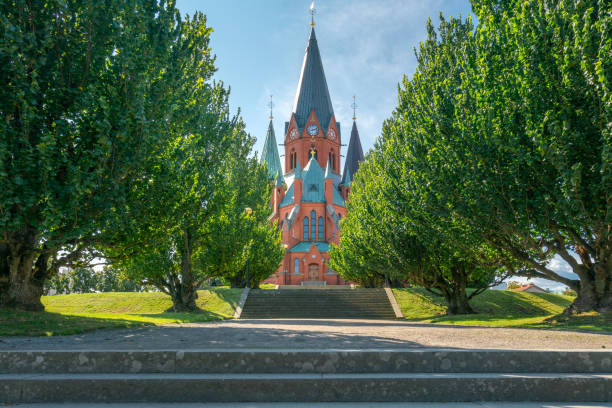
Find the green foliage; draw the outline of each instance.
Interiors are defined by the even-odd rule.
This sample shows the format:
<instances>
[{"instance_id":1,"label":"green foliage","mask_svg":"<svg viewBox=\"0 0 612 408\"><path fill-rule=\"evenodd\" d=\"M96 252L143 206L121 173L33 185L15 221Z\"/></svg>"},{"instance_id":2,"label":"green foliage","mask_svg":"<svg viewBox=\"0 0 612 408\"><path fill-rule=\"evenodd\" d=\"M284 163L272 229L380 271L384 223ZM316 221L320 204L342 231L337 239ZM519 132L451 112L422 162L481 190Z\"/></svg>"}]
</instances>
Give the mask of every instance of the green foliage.
<instances>
[{"instance_id":1,"label":"green foliage","mask_svg":"<svg viewBox=\"0 0 612 408\"><path fill-rule=\"evenodd\" d=\"M474 0L472 4L480 22L475 36L478 52L476 57L462 59L462 82L455 95L454 115L461 137L455 138L444 132L438 132L427 140L427 148L435 163L444 160L453 162L443 169L427 170L424 175L429 184L429 190L443 198L432 210L452 208L492 245L529 265L524 275L560 281L578 292L578 298L567 311L612 310L612 237L611 233L612 199L612 93L612 14L608 2L596 0L528 1L497 2ZM565 278L546 266L555 253L564 259L578 276L579 280Z\"/></svg>"},{"instance_id":2,"label":"green foliage","mask_svg":"<svg viewBox=\"0 0 612 408\"><path fill-rule=\"evenodd\" d=\"M433 160L428 151L428 144L438 131L456 137L459 132L453 128L453 107L456 89L461 82L461 68L457 61L461 55L476 53L472 39L473 24L469 21L441 19L439 39L430 21L427 26L428 40L421 44L417 53L418 69L411 80L406 78L400 93L400 104L393 117L385 123L382 136L355 176L346 218L342 224L341 246L332 252L332 265L345 279L356 280L367 286L380 281L382 276L423 286L444 296L450 304L449 313L470 313L469 298L477 295L504 277L508 265L513 265L514 261L486 244L477 232L459 216L446 210L432 211L426 201L439 201L441 192L430 192L426 172L447 167L448 160ZM478 288L469 295L465 292L468 287Z\"/></svg>"},{"instance_id":3,"label":"green foliage","mask_svg":"<svg viewBox=\"0 0 612 408\"><path fill-rule=\"evenodd\" d=\"M110 266L106 266L101 271L96 271L92 268L79 267L74 269L64 269L53 276L45 283L44 293L49 294L52 290L57 294L85 293L100 292L138 292L144 290L139 284L129 279L117 269Z\"/></svg>"},{"instance_id":4,"label":"green foliage","mask_svg":"<svg viewBox=\"0 0 612 408\"><path fill-rule=\"evenodd\" d=\"M225 170L224 188L219 198L222 203L219 212L204 225L205 238L201 247L195 255L197 267L204 271L207 276L221 277L227 279L233 287L245 287L247 260L249 264L249 278L251 287L258 287L259 283L276 271L284 253L280 233L276 227L268 222L271 211L269 204L269 184L265 167L258 164L255 158L240 157L231 163L233 167ZM245 208L251 208L251 214L246 213Z\"/></svg>"},{"instance_id":5,"label":"green foliage","mask_svg":"<svg viewBox=\"0 0 612 408\"><path fill-rule=\"evenodd\" d=\"M197 287L213 276L236 280L247 259L251 259L254 284L270 275L279 263L280 242L274 228L267 222L267 180L265 171L250 154L254 140L244 130L244 125L238 115L232 117L229 113L229 92L222 84L212 82L214 58L209 47L210 31L203 15L198 13L190 20L185 21L182 37L175 47L185 66L180 85L174 90L173 103L179 107L166 121L166 131L172 139L157 156L148 159L149 176L133 183L127 203L128 210L117 215L117 223L110 226L106 232L110 237L105 252L125 273L143 284L154 286L173 298L173 311L192 311L197 309ZM254 209L253 216L245 216L245 206Z\"/></svg>"},{"instance_id":6,"label":"green foliage","mask_svg":"<svg viewBox=\"0 0 612 408\"><path fill-rule=\"evenodd\" d=\"M441 279L428 282L422 279L445 275L434 270L452 271L463 264L480 285L498 271L560 281L579 294L567 312L606 311L612 310L612 155L612 35L612 14L608 3L598 0L472 1L479 23L475 32L469 21L442 20L438 35L429 22L427 39L417 51L418 70L411 78L404 78L399 90L399 105L387 123L366 168L374 182L353 185L353 204L365 207L357 212L368 221L346 219L343 235L349 248L340 247L348 255L335 261L356 267L373 259L384 268L419 272L413 281L428 288ZM555 254L565 260L580 279L576 280L562 276L546 266ZM376 189L363 205L360 189ZM403 259L409 262L384 263L385 259ZM385 204L377 207L377 199Z\"/></svg>"},{"instance_id":7,"label":"green foliage","mask_svg":"<svg viewBox=\"0 0 612 408\"><path fill-rule=\"evenodd\" d=\"M517 289L523 286L522 285L522 284L516 281L511 281L509 282L508 282L506 290L510 290Z\"/></svg>"},{"instance_id":8,"label":"green foliage","mask_svg":"<svg viewBox=\"0 0 612 408\"><path fill-rule=\"evenodd\" d=\"M171 135L166 130L167 119L181 113L173 98L190 66L187 60L199 65L203 59L184 40L184 25L174 4L149 0L61 1L28 2L18 0L0 2L0 149L0 305L40 311L43 284L63 266L78 266L77 261L98 255L92 251L102 238L100 232L116 214L122 212L132 184L149 176L145 164L149 157L156 157Z\"/></svg>"}]
</instances>

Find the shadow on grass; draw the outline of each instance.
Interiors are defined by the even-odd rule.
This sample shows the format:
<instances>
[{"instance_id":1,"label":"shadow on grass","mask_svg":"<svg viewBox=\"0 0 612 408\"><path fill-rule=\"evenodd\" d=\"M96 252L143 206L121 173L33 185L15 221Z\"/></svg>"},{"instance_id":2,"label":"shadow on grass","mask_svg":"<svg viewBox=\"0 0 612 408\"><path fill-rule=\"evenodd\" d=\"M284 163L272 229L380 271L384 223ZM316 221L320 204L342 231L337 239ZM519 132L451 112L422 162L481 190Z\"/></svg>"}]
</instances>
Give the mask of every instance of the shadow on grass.
<instances>
[{"instance_id":1,"label":"shadow on grass","mask_svg":"<svg viewBox=\"0 0 612 408\"><path fill-rule=\"evenodd\" d=\"M181 323L204 322L227 319L228 317L214 312L204 311L193 313L183 313L119 314L115 316L111 313L94 316L73 315L48 312L26 312L0 308L0 336L54 336L78 334L101 329L130 328L135 327Z\"/></svg>"},{"instance_id":2,"label":"shadow on grass","mask_svg":"<svg viewBox=\"0 0 612 408\"><path fill-rule=\"evenodd\" d=\"M231 288L211 288L207 289L217 294L219 298L230 305L233 310L235 310L239 302L240 298L242 294L242 289Z\"/></svg>"},{"instance_id":3,"label":"shadow on grass","mask_svg":"<svg viewBox=\"0 0 612 408\"><path fill-rule=\"evenodd\" d=\"M154 324L152 323L121 318L110 318L78 316L47 312L26 312L0 308L0 336L51 336L77 334L93 330L111 328L126 328Z\"/></svg>"},{"instance_id":4,"label":"shadow on grass","mask_svg":"<svg viewBox=\"0 0 612 408\"><path fill-rule=\"evenodd\" d=\"M592 312L576 315L567 315L561 314L549 317L540 323L530 325L530 327L564 330L577 330L584 331L605 332L608 334L612 335L612 312L606 313L601 313Z\"/></svg>"}]
</instances>

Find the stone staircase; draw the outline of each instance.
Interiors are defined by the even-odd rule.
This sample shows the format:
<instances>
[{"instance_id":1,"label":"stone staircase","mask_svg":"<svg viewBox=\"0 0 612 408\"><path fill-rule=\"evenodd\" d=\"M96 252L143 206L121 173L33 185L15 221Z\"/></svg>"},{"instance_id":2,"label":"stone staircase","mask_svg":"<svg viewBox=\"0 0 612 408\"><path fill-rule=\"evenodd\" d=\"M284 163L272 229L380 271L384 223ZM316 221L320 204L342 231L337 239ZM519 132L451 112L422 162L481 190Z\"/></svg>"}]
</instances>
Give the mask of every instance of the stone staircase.
<instances>
[{"instance_id":1,"label":"stone staircase","mask_svg":"<svg viewBox=\"0 0 612 408\"><path fill-rule=\"evenodd\" d=\"M417 349L367 350L190 350L140 351L0 351L0 404L73 402L81 403L257 402L442 402L505 401L606 402L612 400L612 353L607 351L523 351L433 349Z\"/></svg>"},{"instance_id":2,"label":"stone staircase","mask_svg":"<svg viewBox=\"0 0 612 408\"><path fill-rule=\"evenodd\" d=\"M304 318L331 319L395 319L396 316L384 289L308 289L251 290L242 309L240 319Z\"/></svg>"}]
</instances>

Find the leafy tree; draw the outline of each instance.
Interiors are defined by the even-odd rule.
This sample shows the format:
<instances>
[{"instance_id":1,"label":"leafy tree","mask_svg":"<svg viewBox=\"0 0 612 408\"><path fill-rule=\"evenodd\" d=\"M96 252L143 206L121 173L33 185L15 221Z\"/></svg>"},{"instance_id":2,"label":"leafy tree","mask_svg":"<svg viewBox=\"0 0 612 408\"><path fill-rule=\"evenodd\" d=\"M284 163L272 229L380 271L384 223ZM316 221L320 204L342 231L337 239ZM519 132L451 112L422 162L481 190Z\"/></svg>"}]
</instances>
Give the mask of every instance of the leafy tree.
<instances>
[{"instance_id":1,"label":"leafy tree","mask_svg":"<svg viewBox=\"0 0 612 408\"><path fill-rule=\"evenodd\" d=\"M0 156L0 305L30 310L42 310L41 296L44 282L58 272L59 268L94 254L90 252L112 214L121 212L127 191L134 181L144 178L143 162L165 143L165 119L174 108L167 97L183 74L183 59L176 59L180 51L170 52L170 45L182 36L180 16L173 4L149 0L65 1L53 0L41 2L0 0Z\"/></svg>"},{"instance_id":2,"label":"leafy tree","mask_svg":"<svg viewBox=\"0 0 612 408\"><path fill-rule=\"evenodd\" d=\"M140 285L129 279L117 269L106 265L102 270L97 271L92 268L81 267L73 268L63 268L45 283L44 293L48 295L52 289L57 294L86 293L103 292L137 292L143 289Z\"/></svg>"},{"instance_id":3,"label":"leafy tree","mask_svg":"<svg viewBox=\"0 0 612 408\"><path fill-rule=\"evenodd\" d=\"M474 0L472 4L479 21L475 39L478 49L477 57L462 57L463 79L455 104L456 119L461 125L461 138L454 138L441 131L429 138L437 163L446 158L449 166L426 172L432 190L443 196L439 207L450 207L480 232L490 244L528 265L530 269L516 272L528 276L554 280L566 284L579 295L566 312L612 311L612 134L612 35L612 15L609 3L597 0L487 1ZM567 262L579 279L564 277L546 265L555 253Z\"/></svg>"},{"instance_id":4,"label":"leafy tree","mask_svg":"<svg viewBox=\"0 0 612 408\"><path fill-rule=\"evenodd\" d=\"M223 206L217 215L205 225L206 239L198 254L198 267L206 270L208 275L227 279L232 287L246 287L247 260L249 271L249 287L258 287L259 283L277 270L284 254L280 232L275 225L268 222L271 211L269 204L269 187L266 169L257 162L256 158L240 157L225 173L226 177L224 185L232 187L226 188L222 197ZM250 215L245 209L251 209Z\"/></svg>"},{"instance_id":5,"label":"leafy tree","mask_svg":"<svg viewBox=\"0 0 612 408\"><path fill-rule=\"evenodd\" d=\"M355 177L347 210L347 216L342 223L342 233L339 248L332 247L331 265L346 279L355 280L367 286L380 285L383 277L398 282L406 281L423 287L447 300L449 314L473 313L469 300L497 282L495 277L503 272L498 259L485 251L486 247L457 226L450 228L448 220L425 213L414 201L406 203L406 198L417 199L418 195L404 192L399 196L397 183L403 183L404 178L395 178L386 164L392 161L390 152L400 148L396 145L388 149L390 143L377 144L376 151L370 153ZM462 239L474 246L456 247L450 243ZM475 289L468 295L468 287ZM405 202L399 206L398 200Z\"/></svg>"},{"instance_id":6,"label":"leafy tree","mask_svg":"<svg viewBox=\"0 0 612 408\"><path fill-rule=\"evenodd\" d=\"M150 177L133 184L128 201L128 211L118 215L117 221L119 233L114 236L105 250L106 255L117 262L125 273L142 283L152 285L171 296L173 303L172 311L196 311L197 287L212 276L222 276L218 269L222 266L235 273L250 247L256 248L261 243L241 223L244 207L264 202L266 195L265 173L249 156L254 141L246 134L241 118L229 114L228 91L219 83L213 83L214 60L209 47L210 31L203 15L198 12L192 19L185 22L183 37L175 45L179 53L188 50L189 59L184 61L182 81L174 91L173 102L178 107L166 121L166 130L173 138L160 155L151 157L149 161ZM117 230L116 225L111 225L108 232L110 236ZM251 219L244 219L244 223L251 224ZM257 240L256 244L249 244L252 239ZM219 260L227 264L218 266ZM258 232L260 225L252 231Z\"/></svg>"}]
</instances>

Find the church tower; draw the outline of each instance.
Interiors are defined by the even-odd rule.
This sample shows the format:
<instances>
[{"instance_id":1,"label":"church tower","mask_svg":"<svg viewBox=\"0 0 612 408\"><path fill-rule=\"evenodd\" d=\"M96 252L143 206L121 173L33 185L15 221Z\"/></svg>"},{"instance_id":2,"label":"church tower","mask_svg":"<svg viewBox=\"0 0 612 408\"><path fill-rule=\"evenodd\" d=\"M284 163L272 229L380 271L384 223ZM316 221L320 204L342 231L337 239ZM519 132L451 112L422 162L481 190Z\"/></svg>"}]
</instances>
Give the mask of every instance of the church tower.
<instances>
[{"instance_id":1,"label":"church tower","mask_svg":"<svg viewBox=\"0 0 612 408\"><path fill-rule=\"evenodd\" d=\"M352 178L364 157L355 120L353 124L343 176L341 172L341 127L335 116L316 36L313 19L290 119L285 123L284 142L284 174L281 170L272 121L272 115L261 160L267 164L273 192L270 203L273 208L272 221L277 221L282 233L282 239L287 248L284 260L276 273L265 282L283 285L334 285L345 284L344 280L328 267L330 243L338 245L340 234L340 220L346 216L346 200L349 195Z\"/></svg>"}]
</instances>

